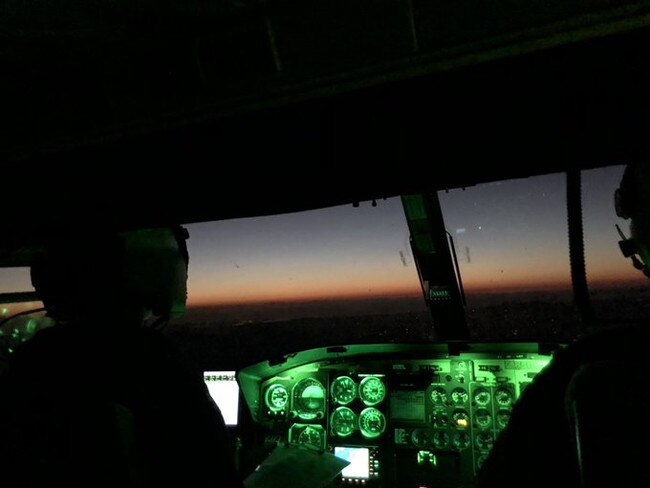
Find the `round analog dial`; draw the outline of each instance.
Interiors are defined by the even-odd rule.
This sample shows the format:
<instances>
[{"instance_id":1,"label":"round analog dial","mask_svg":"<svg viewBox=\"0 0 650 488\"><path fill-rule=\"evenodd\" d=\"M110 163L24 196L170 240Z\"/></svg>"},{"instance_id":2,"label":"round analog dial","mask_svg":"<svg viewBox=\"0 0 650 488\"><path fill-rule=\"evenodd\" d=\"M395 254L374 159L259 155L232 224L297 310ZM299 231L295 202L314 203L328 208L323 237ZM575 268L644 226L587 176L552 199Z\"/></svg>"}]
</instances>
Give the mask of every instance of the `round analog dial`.
<instances>
[{"instance_id":1,"label":"round analog dial","mask_svg":"<svg viewBox=\"0 0 650 488\"><path fill-rule=\"evenodd\" d=\"M449 442L449 436L446 432L442 431L437 431L439 432L434 432L433 437L433 443L434 447L438 449L442 449L448 446Z\"/></svg>"},{"instance_id":2,"label":"round analog dial","mask_svg":"<svg viewBox=\"0 0 650 488\"><path fill-rule=\"evenodd\" d=\"M375 376L369 376L362 379L359 386L359 396L365 405L372 406L377 404L383 401L386 395L386 389L382 380Z\"/></svg>"},{"instance_id":3,"label":"round analog dial","mask_svg":"<svg viewBox=\"0 0 650 488\"><path fill-rule=\"evenodd\" d=\"M437 411L433 413L432 419L434 427L439 428L444 428L448 426L449 422L449 418L447 414L443 411Z\"/></svg>"},{"instance_id":4,"label":"round analog dial","mask_svg":"<svg viewBox=\"0 0 650 488\"><path fill-rule=\"evenodd\" d=\"M322 435L322 431L308 425L298 436L298 444L304 444L311 445L320 449L324 444Z\"/></svg>"},{"instance_id":5,"label":"round analog dial","mask_svg":"<svg viewBox=\"0 0 650 488\"><path fill-rule=\"evenodd\" d=\"M420 448L426 448L430 446L431 440L430 435L428 431L424 429L419 428L413 430L411 434L411 441L414 446Z\"/></svg>"},{"instance_id":6,"label":"round analog dial","mask_svg":"<svg viewBox=\"0 0 650 488\"><path fill-rule=\"evenodd\" d=\"M501 428L505 428L509 421L511 413L507 410L500 410L496 415L496 422L497 426Z\"/></svg>"},{"instance_id":7,"label":"round analog dial","mask_svg":"<svg viewBox=\"0 0 650 488\"><path fill-rule=\"evenodd\" d=\"M482 428L486 428L491 425L492 417L488 410L484 409L478 409L475 413L474 418L477 425Z\"/></svg>"},{"instance_id":8,"label":"round analog dial","mask_svg":"<svg viewBox=\"0 0 650 488\"><path fill-rule=\"evenodd\" d=\"M283 385L279 384L272 384L266 391L264 398L266 406L270 411L277 412L285 409L287 405L289 396L287 389Z\"/></svg>"},{"instance_id":9,"label":"round analog dial","mask_svg":"<svg viewBox=\"0 0 650 488\"><path fill-rule=\"evenodd\" d=\"M452 420L455 427L459 428L464 429L469 427L469 415L466 410L460 409L456 409L452 414Z\"/></svg>"},{"instance_id":10,"label":"round analog dial","mask_svg":"<svg viewBox=\"0 0 650 488\"><path fill-rule=\"evenodd\" d=\"M495 399L497 403L500 407L509 407L513 402L513 398L510 390L506 388L498 388L495 393Z\"/></svg>"},{"instance_id":11,"label":"round analog dial","mask_svg":"<svg viewBox=\"0 0 650 488\"><path fill-rule=\"evenodd\" d=\"M341 405L346 405L352 402L356 396L356 383L350 377L344 376L339 376L331 383L331 396L333 401Z\"/></svg>"},{"instance_id":12,"label":"round analog dial","mask_svg":"<svg viewBox=\"0 0 650 488\"><path fill-rule=\"evenodd\" d=\"M461 405L467 403L467 402L469 398L468 394L466 390L462 388L456 388L452 391L451 395L452 403L456 405Z\"/></svg>"},{"instance_id":13,"label":"round analog dial","mask_svg":"<svg viewBox=\"0 0 650 488\"><path fill-rule=\"evenodd\" d=\"M430 397L433 404L436 405L445 405L447 398L446 390L442 387L434 387L431 391Z\"/></svg>"},{"instance_id":14,"label":"round analog dial","mask_svg":"<svg viewBox=\"0 0 650 488\"><path fill-rule=\"evenodd\" d=\"M361 433L364 437L369 439L379 437L384 431L386 427L386 419L383 413L375 408L371 407L363 410L359 416L359 426Z\"/></svg>"},{"instance_id":15,"label":"round analog dial","mask_svg":"<svg viewBox=\"0 0 650 488\"><path fill-rule=\"evenodd\" d=\"M490 433L486 432L480 432L476 437L476 445L479 449L486 450L491 449L494 441L493 437Z\"/></svg>"},{"instance_id":16,"label":"round analog dial","mask_svg":"<svg viewBox=\"0 0 650 488\"><path fill-rule=\"evenodd\" d=\"M452 439L453 446L459 450L467 448L471 443L471 439L468 433L464 432L465 431L455 432Z\"/></svg>"},{"instance_id":17,"label":"round analog dial","mask_svg":"<svg viewBox=\"0 0 650 488\"><path fill-rule=\"evenodd\" d=\"M340 437L346 437L351 435L355 429L357 421L357 416L349 407L337 407L331 415L330 422L332 433Z\"/></svg>"},{"instance_id":18,"label":"round analog dial","mask_svg":"<svg viewBox=\"0 0 650 488\"><path fill-rule=\"evenodd\" d=\"M489 391L485 388L478 388L474 393L473 399L478 406L484 406L488 405L491 399L491 395Z\"/></svg>"},{"instance_id":19,"label":"round analog dial","mask_svg":"<svg viewBox=\"0 0 650 488\"><path fill-rule=\"evenodd\" d=\"M299 418L308 420L323 416L325 408L325 390L321 383L317 380L312 378L306 378L299 381L295 386L293 392L293 406Z\"/></svg>"}]
</instances>

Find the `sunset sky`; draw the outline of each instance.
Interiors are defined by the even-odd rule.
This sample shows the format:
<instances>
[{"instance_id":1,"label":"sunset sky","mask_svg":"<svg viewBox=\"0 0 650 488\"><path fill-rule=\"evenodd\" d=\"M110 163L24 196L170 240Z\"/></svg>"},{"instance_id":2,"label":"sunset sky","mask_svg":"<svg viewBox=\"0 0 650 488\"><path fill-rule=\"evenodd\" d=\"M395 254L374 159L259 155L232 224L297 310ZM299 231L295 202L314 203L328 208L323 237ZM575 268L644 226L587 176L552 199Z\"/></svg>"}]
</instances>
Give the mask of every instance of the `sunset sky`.
<instances>
[{"instance_id":1,"label":"sunset sky","mask_svg":"<svg viewBox=\"0 0 650 488\"><path fill-rule=\"evenodd\" d=\"M200 305L363 297L373 298L391 295L420 296L421 291L409 245L408 230L399 198L378 201L376 208L364 201L357 209L351 205L293 214L188 225L190 258L189 305ZM566 215L565 175L559 174L483 185L440 193L446 227L454 237L466 292L530 291L570 286ZM614 224L618 222L627 233L628 224L617 219L613 207L613 194L623 172L623 166L583 172L583 194L588 277L593 287L620 281L644 282L644 278L619 254ZM26 269L9 270L0 270L0 292L31 289Z\"/></svg>"},{"instance_id":2,"label":"sunset sky","mask_svg":"<svg viewBox=\"0 0 650 488\"><path fill-rule=\"evenodd\" d=\"M395 198L379 202L376 208L365 202L355 209L352 205L294 214L190 225L190 304L232 303L315 299L319 298L374 297L399 294L418 296L421 291L409 245L408 231L400 200ZM488 184L440 193L446 226L453 235L467 292L531 291L570 287L570 278L566 220L565 175L559 174ZM621 281L644 282L644 277L619 254L614 223L619 222L625 230L629 226L617 218L613 208L613 193L620 180L623 167L587 171L583 175L583 191L586 249L589 277L594 287Z\"/></svg>"}]
</instances>

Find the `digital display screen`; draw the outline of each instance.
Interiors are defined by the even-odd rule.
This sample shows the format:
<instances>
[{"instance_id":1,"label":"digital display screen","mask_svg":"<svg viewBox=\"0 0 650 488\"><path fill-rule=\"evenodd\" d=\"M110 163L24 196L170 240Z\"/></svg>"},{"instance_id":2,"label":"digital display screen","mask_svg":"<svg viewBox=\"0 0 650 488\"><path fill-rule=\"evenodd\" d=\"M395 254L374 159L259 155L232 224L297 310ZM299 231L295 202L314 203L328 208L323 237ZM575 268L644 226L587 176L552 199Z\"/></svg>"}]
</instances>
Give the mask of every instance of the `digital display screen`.
<instances>
[{"instance_id":1,"label":"digital display screen","mask_svg":"<svg viewBox=\"0 0 650 488\"><path fill-rule=\"evenodd\" d=\"M412 421L416 421L421 422L425 421L425 392L421 391L393 390L390 395L391 418L395 420Z\"/></svg>"},{"instance_id":2,"label":"digital display screen","mask_svg":"<svg viewBox=\"0 0 650 488\"><path fill-rule=\"evenodd\" d=\"M206 371L204 374L204 380L211 396L219 408L225 421L226 425L232 426L237 425L238 421L239 393L239 386L235 377L235 371Z\"/></svg>"},{"instance_id":3,"label":"digital display screen","mask_svg":"<svg viewBox=\"0 0 650 488\"><path fill-rule=\"evenodd\" d=\"M369 468L370 453L368 448L354 447L334 447L334 455L351 463L341 471L344 478L369 479L370 475Z\"/></svg>"}]
</instances>

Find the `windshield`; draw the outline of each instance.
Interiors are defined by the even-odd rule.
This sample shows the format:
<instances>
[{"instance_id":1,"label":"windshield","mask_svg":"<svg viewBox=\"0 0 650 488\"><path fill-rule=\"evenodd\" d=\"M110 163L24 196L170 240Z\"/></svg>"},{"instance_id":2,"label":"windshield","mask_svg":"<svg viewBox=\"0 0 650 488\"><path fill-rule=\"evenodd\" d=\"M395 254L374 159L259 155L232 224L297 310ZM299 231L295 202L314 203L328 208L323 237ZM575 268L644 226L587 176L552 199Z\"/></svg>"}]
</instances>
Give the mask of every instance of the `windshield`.
<instances>
[{"instance_id":1,"label":"windshield","mask_svg":"<svg viewBox=\"0 0 650 488\"><path fill-rule=\"evenodd\" d=\"M236 355L243 363L310 347L366 342L418 342L435 340L435 327L425 300L400 197L296 213L190 224L189 255L188 312L168 325L167 332L198 351L212 352L215 343L224 345L224 361ZM566 174L561 173L489 183L438 192L446 230L452 238L456 256L470 341L571 341L586 330L573 300L567 225ZM625 167L620 165L581 172L586 271L592 308L599 323L621 323L642 316L646 292L645 279L618 251L616 222L627 232L628 225L615 216L612 197ZM4 292L31 290L27 268L6 268L0 283ZM28 306L5 304L2 312L9 315ZM245 360L240 357L242 351L251 356Z\"/></svg>"},{"instance_id":2,"label":"windshield","mask_svg":"<svg viewBox=\"0 0 650 488\"><path fill-rule=\"evenodd\" d=\"M379 201L285 215L194 224L190 226L190 296L188 313L177 326L194 330L235 327L253 343L260 328L272 329L285 348L355 342L432 341L434 327L426 304L410 244L406 219L399 197ZM438 194L446 228L453 238L465 299L470 341L572 341L585 330L573 299L567 225L566 174L558 173L442 191ZM586 269L593 307L600 321L614 318L611 311L623 308L630 317L642 316L631 297L645 293L644 278L619 254L615 224L628 228L614 213L613 195L623 173L623 165L581 172Z\"/></svg>"},{"instance_id":3,"label":"windshield","mask_svg":"<svg viewBox=\"0 0 650 488\"><path fill-rule=\"evenodd\" d=\"M399 197L378 201L374 208L368 201L356 207L349 205L299 213L187 225L191 237L188 243L191 260L188 304L192 307L216 308L222 321L247 322L252 320L273 321L299 318L357 314L361 312L382 313L422 308L417 299L421 297L420 285L410 252L408 231Z\"/></svg>"}]
</instances>

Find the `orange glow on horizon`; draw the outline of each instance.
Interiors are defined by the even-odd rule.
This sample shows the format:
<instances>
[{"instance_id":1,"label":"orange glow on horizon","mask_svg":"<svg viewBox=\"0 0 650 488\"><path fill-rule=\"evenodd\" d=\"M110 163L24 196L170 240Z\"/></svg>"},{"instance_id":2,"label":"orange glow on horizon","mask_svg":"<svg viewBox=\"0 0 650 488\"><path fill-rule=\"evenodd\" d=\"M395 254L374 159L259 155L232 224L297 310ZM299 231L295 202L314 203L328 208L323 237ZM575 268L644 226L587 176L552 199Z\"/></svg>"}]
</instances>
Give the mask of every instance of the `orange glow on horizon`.
<instances>
[{"instance_id":1,"label":"orange glow on horizon","mask_svg":"<svg viewBox=\"0 0 650 488\"><path fill-rule=\"evenodd\" d=\"M418 285L407 285L401 286L374 286L364 290L357 287L349 287L345 289L335 288L322 288L318 287L308 288L298 292L290 289L281 289L275 288L255 294L250 291L241 294L233 293L190 293L188 297L188 307L196 307L218 305L253 304L266 303L284 303L333 300L352 300L394 298L405 298L422 297L422 290Z\"/></svg>"},{"instance_id":2,"label":"orange glow on horizon","mask_svg":"<svg viewBox=\"0 0 650 488\"><path fill-rule=\"evenodd\" d=\"M336 292L319 290L291 295L287 294L283 295L273 291L255 296L250 294L238 296L204 296L190 298L187 304L188 308L195 308L215 306L225 306L294 303L358 300L403 299L423 299L422 290L418 287L406 286L392 288L384 287L364 292L352 290L345 292ZM492 295L517 293L572 292L571 284L564 281L544 282L522 284L518 283L505 284L497 286L488 286L478 283L469 284L464 287L466 295ZM647 279L642 276L637 279L622 278L589 280L590 290L610 290L618 287L625 288L644 286L650 285Z\"/></svg>"}]
</instances>

